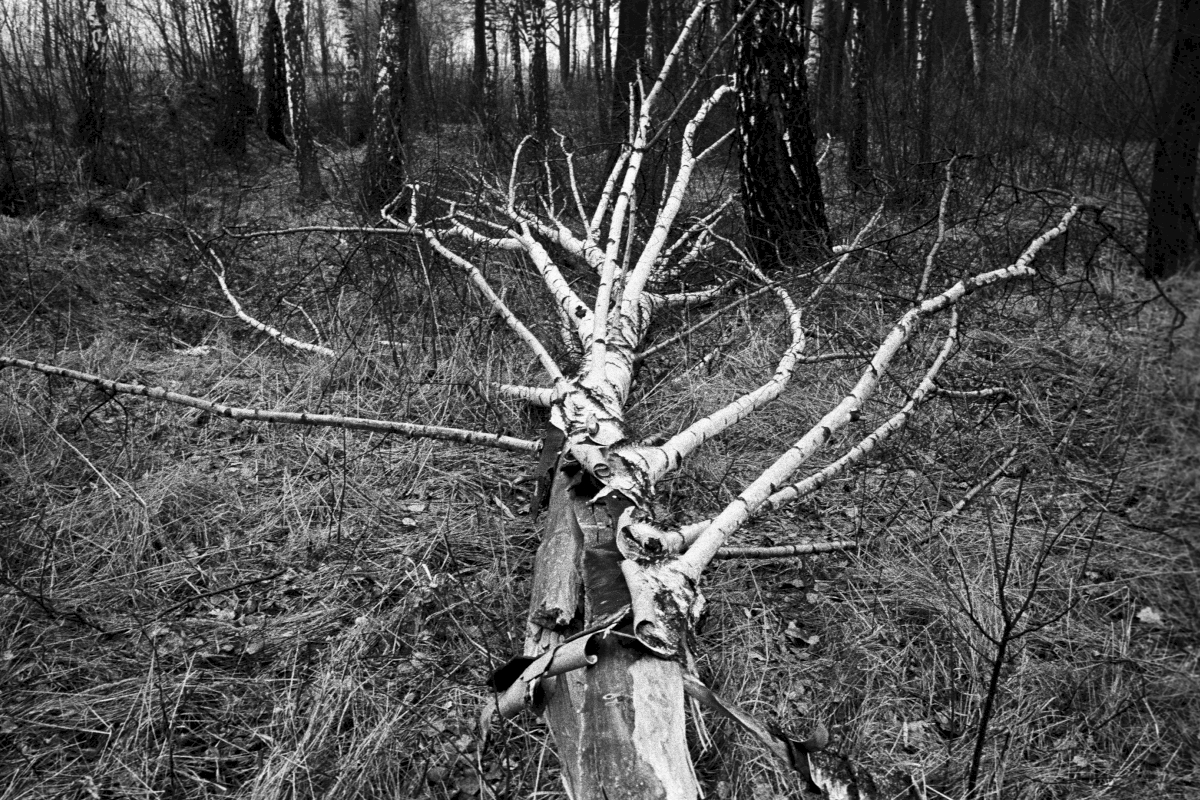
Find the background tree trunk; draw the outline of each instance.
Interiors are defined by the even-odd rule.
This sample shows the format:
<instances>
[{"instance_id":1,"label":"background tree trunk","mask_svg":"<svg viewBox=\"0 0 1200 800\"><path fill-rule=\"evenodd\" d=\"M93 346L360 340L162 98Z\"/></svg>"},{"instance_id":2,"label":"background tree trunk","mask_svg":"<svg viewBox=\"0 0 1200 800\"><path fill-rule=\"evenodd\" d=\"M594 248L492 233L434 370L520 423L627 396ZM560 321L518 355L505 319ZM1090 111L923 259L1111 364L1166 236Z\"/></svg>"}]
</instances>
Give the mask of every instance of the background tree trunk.
<instances>
[{"instance_id":1,"label":"background tree trunk","mask_svg":"<svg viewBox=\"0 0 1200 800\"><path fill-rule=\"evenodd\" d=\"M846 147L847 167L847 178L856 191L865 188L871 181L872 175L869 160L869 148L866 87L868 58L866 48L867 23L866 18L867 10L865 0L855 0L849 11L847 46L849 75L849 90L851 106L851 125Z\"/></svg>"},{"instance_id":2,"label":"background tree trunk","mask_svg":"<svg viewBox=\"0 0 1200 800\"><path fill-rule=\"evenodd\" d=\"M809 97L813 99L817 98L822 52L824 45L823 39L825 28L827 4L828 0L813 0L810 19L807 51L804 65Z\"/></svg>"},{"instance_id":3,"label":"background tree trunk","mask_svg":"<svg viewBox=\"0 0 1200 800\"><path fill-rule=\"evenodd\" d=\"M323 199L326 195L320 176L314 141L312 136L308 112L305 73L307 60L305 54L305 33L303 0L286 0L284 27L285 59L287 78L287 92L295 154L299 177L299 194L302 201L310 202Z\"/></svg>"},{"instance_id":4,"label":"background tree trunk","mask_svg":"<svg viewBox=\"0 0 1200 800\"><path fill-rule=\"evenodd\" d=\"M218 114L214 136L214 145L231 156L240 156L246 152L246 129L250 106L249 91L243 72L243 64L232 7L230 0L211 0L210 9L213 21L217 52L217 69L219 100Z\"/></svg>"},{"instance_id":5,"label":"background tree trunk","mask_svg":"<svg viewBox=\"0 0 1200 800\"><path fill-rule=\"evenodd\" d=\"M357 10L353 0L339 0L338 5L339 17L342 28L342 41L345 54L345 69L342 80L342 111L344 134L348 143L353 145L362 142L366 135L367 126L363 111L362 66L362 46L359 35Z\"/></svg>"},{"instance_id":6,"label":"background tree trunk","mask_svg":"<svg viewBox=\"0 0 1200 800\"><path fill-rule=\"evenodd\" d=\"M415 13L414 0L384 0L382 5L378 52L376 63L377 84L374 93L372 111L372 124L362 171L363 197L368 209L377 210L390 201L402 190L406 175L404 153L409 58Z\"/></svg>"},{"instance_id":7,"label":"background tree trunk","mask_svg":"<svg viewBox=\"0 0 1200 800\"><path fill-rule=\"evenodd\" d=\"M549 79L547 49L547 22L543 0L532 0L528 5L525 17L530 44L531 57L530 66L530 104L532 120L532 132L539 142L539 159L551 146L551 127L549 104Z\"/></svg>"},{"instance_id":8,"label":"background tree trunk","mask_svg":"<svg viewBox=\"0 0 1200 800\"><path fill-rule=\"evenodd\" d=\"M291 149L291 144L286 135L287 95L286 60L283 43L282 26L274 0L266 0L260 40L260 62L263 75L259 112L265 134L271 139Z\"/></svg>"},{"instance_id":9,"label":"background tree trunk","mask_svg":"<svg viewBox=\"0 0 1200 800\"><path fill-rule=\"evenodd\" d=\"M107 7L104 0L94 0L88 4L86 12L87 34L82 62L83 102L78 114L76 125L77 139L84 151L84 172L90 180L101 180L103 158L101 154L106 117L106 100L108 29Z\"/></svg>"},{"instance_id":10,"label":"background tree trunk","mask_svg":"<svg viewBox=\"0 0 1200 800\"><path fill-rule=\"evenodd\" d=\"M1162 101L1148 209L1148 225L1145 270L1146 278L1159 279L1176 274L1189 266L1197 243L1197 233L1194 203L1197 151L1200 146L1200 0L1179 0L1177 10L1178 25L1173 49L1166 93Z\"/></svg>"},{"instance_id":11,"label":"background tree trunk","mask_svg":"<svg viewBox=\"0 0 1200 800\"><path fill-rule=\"evenodd\" d=\"M488 72L486 0L473 0L473 54L472 77L472 106L476 114L485 117L486 85Z\"/></svg>"},{"instance_id":12,"label":"background tree trunk","mask_svg":"<svg viewBox=\"0 0 1200 800\"><path fill-rule=\"evenodd\" d=\"M985 76L986 65L988 24L986 12L980 0L965 0L972 57L972 71L977 86L982 86Z\"/></svg>"},{"instance_id":13,"label":"background tree trunk","mask_svg":"<svg viewBox=\"0 0 1200 800\"><path fill-rule=\"evenodd\" d=\"M636 99L630 88L638 82L639 64L644 55L647 41L649 4L648 0L623 0L619 9L617 43L612 79L614 85L611 120L611 130L615 139L625 141L631 106L636 105Z\"/></svg>"},{"instance_id":14,"label":"background tree trunk","mask_svg":"<svg viewBox=\"0 0 1200 800\"><path fill-rule=\"evenodd\" d=\"M0 213L14 216L25 210L27 199L25 193L24 181L17 169L10 128L10 122L4 81L0 81Z\"/></svg>"},{"instance_id":15,"label":"background tree trunk","mask_svg":"<svg viewBox=\"0 0 1200 800\"><path fill-rule=\"evenodd\" d=\"M522 48L522 38L524 34L524 17L523 0L516 0L512 5L510 12L509 36L510 40L510 58L513 75L513 95L518 131L528 131L528 107L525 87Z\"/></svg>"},{"instance_id":16,"label":"background tree trunk","mask_svg":"<svg viewBox=\"0 0 1200 800\"><path fill-rule=\"evenodd\" d=\"M934 7L933 0L918 0L916 11L915 79L918 108L916 159L922 176L927 178L933 174L932 137L932 72L930 42L930 34L933 18Z\"/></svg>"},{"instance_id":17,"label":"background tree trunk","mask_svg":"<svg viewBox=\"0 0 1200 800\"><path fill-rule=\"evenodd\" d=\"M761 268L778 268L805 263L828 247L829 230L814 149L807 94L805 65L803 5L785 0L760 0L751 7L751 0L739 0L739 12L750 11L738 35L738 122L742 153L741 187L744 212L751 251Z\"/></svg>"},{"instance_id":18,"label":"background tree trunk","mask_svg":"<svg viewBox=\"0 0 1200 800\"><path fill-rule=\"evenodd\" d=\"M571 84L574 60L572 49L572 7L571 0L556 0L555 5L558 34L559 40L558 44L560 79L562 86L567 87Z\"/></svg>"}]
</instances>

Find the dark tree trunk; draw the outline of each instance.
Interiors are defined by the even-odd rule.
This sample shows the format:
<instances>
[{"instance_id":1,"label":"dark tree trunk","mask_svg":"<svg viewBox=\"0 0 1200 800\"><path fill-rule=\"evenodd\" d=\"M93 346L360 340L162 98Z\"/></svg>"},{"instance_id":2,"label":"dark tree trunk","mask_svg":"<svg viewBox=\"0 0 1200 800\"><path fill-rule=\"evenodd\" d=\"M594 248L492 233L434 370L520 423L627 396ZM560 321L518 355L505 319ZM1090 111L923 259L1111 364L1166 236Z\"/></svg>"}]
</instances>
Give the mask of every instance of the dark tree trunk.
<instances>
[{"instance_id":1,"label":"dark tree trunk","mask_svg":"<svg viewBox=\"0 0 1200 800\"><path fill-rule=\"evenodd\" d=\"M1145 272L1147 279L1162 279L1189 268L1197 243L1196 215L1193 206L1197 165L1197 150L1200 145L1200 0L1179 0L1176 17L1178 21L1167 86L1160 114L1148 211L1148 224Z\"/></svg>"},{"instance_id":2,"label":"dark tree trunk","mask_svg":"<svg viewBox=\"0 0 1200 800\"><path fill-rule=\"evenodd\" d=\"M849 90L851 105L851 124L846 148L848 181L856 189L863 189L871 182L871 174L868 150L869 146L868 131L866 86L868 63L866 44L867 25L866 20L867 9L865 0L856 0L849 10L849 27L847 44L849 67Z\"/></svg>"},{"instance_id":3,"label":"dark tree trunk","mask_svg":"<svg viewBox=\"0 0 1200 800\"><path fill-rule=\"evenodd\" d=\"M592 13L592 63L593 75L597 89L597 96L600 100L598 117L601 134L605 136L608 134L608 126L611 121L611 107L608 102L612 94L609 73L607 69L607 58L609 35L609 0L593 0Z\"/></svg>"},{"instance_id":4,"label":"dark tree trunk","mask_svg":"<svg viewBox=\"0 0 1200 800\"><path fill-rule=\"evenodd\" d=\"M557 25L559 41L559 60L560 78L562 86L567 87L571 83L573 59L572 46L571 25L571 0L556 0L555 4Z\"/></svg>"},{"instance_id":5,"label":"dark tree trunk","mask_svg":"<svg viewBox=\"0 0 1200 800\"><path fill-rule=\"evenodd\" d=\"M644 56L646 46L649 0L623 0L620 5L618 21L617 44L612 77L614 85L611 129L614 135L623 141L627 135L627 127L630 114L635 114L638 100L634 94L639 75L639 66Z\"/></svg>"},{"instance_id":6,"label":"dark tree trunk","mask_svg":"<svg viewBox=\"0 0 1200 800\"><path fill-rule=\"evenodd\" d=\"M292 147L286 135L287 95L287 83L282 28L274 0L266 0L260 42L260 54L263 77L259 112L264 131L269 138L287 147Z\"/></svg>"},{"instance_id":7,"label":"dark tree trunk","mask_svg":"<svg viewBox=\"0 0 1200 800\"><path fill-rule=\"evenodd\" d=\"M185 81L191 81L193 77L193 64L195 56L191 42L191 37L187 20L186 5L180 0L171 0L169 5L178 41L180 77Z\"/></svg>"},{"instance_id":8,"label":"dark tree trunk","mask_svg":"<svg viewBox=\"0 0 1200 800\"><path fill-rule=\"evenodd\" d=\"M930 41L930 35L933 18L933 0L918 0L916 11L915 79L918 107L917 134L917 153L918 171L922 178L929 178L933 173L932 155L932 71Z\"/></svg>"},{"instance_id":9,"label":"dark tree trunk","mask_svg":"<svg viewBox=\"0 0 1200 800\"><path fill-rule=\"evenodd\" d=\"M532 132L540 144L540 155L546 153L551 145L551 126L549 108L549 88L545 7L542 0L534 0L529 3L526 19L531 46L530 78L532 123Z\"/></svg>"},{"instance_id":10,"label":"dark tree trunk","mask_svg":"<svg viewBox=\"0 0 1200 800\"><path fill-rule=\"evenodd\" d=\"M487 41L486 28L487 21L486 12L486 0L474 0L473 33L473 49L474 57L472 75L472 106L477 114L485 116L486 85L488 70Z\"/></svg>"},{"instance_id":11,"label":"dark tree trunk","mask_svg":"<svg viewBox=\"0 0 1200 800\"><path fill-rule=\"evenodd\" d=\"M42 0L41 6L42 24L42 47L43 67L48 68L53 68L57 66L58 59L57 55L56 40L54 33L50 7L50 0Z\"/></svg>"},{"instance_id":12,"label":"dark tree trunk","mask_svg":"<svg viewBox=\"0 0 1200 800\"><path fill-rule=\"evenodd\" d=\"M107 7L104 0L94 0L87 5L87 36L82 63L83 98L76 125L77 140L84 151L84 170L89 179L100 180L103 160L101 151L106 120L106 101L108 26Z\"/></svg>"},{"instance_id":13,"label":"dark tree trunk","mask_svg":"<svg viewBox=\"0 0 1200 800\"><path fill-rule=\"evenodd\" d=\"M286 0L286 8L283 33L286 53L287 92L295 154L299 177L299 194L302 201L311 202L323 199L326 195L320 176L317 157L309 120L305 74L306 63L305 50L305 32L303 0Z\"/></svg>"},{"instance_id":14,"label":"dark tree trunk","mask_svg":"<svg viewBox=\"0 0 1200 800\"><path fill-rule=\"evenodd\" d=\"M5 94L4 81L0 81L0 214L14 216L25 210L26 200L23 180L17 169L10 128L7 100Z\"/></svg>"},{"instance_id":15,"label":"dark tree trunk","mask_svg":"<svg viewBox=\"0 0 1200 800\"><path fill-rule=\"evenodd\" d=\"M829 230L814 149L806 84L803 5L785 0L759 0L750 8L751 0L740 0L739 12L751 8L738 36L738 122L742 153L741 189L749 243L756 261L765 269L799 266L825 254L829 243Z\"/></svg>"},{"instance_id":16,"label":"dark tree trunk","mask_svg":"<svg viewBox=\"0 0 1200 800\"><path fill-rule=\"evenodd\" d=\"M384 0L382 5L378 52L376 63L377 84L374 92L371 129L363 166L363 199L369 209L377 210L392 200L402 190L406 174L404 156L409 57L415 18L414 0Z\"/></svg>"},{"instance_id":17,"label":"dark tree trunk","mask_svg":"<svg viewBox=\"0 0 1200 800\"><path fill-rule=\"evenodd\" d=\"M231 156L239 156L245 153L247 121L250 115L249 88L244 79L242 58L230 0L210 0L217 51L217 70L219 99L218 114L214 134L214 145Z\"/></svg>"},{"instance_id":18,"label":"dark tree trunk","mask_svg":"<svg viewBox=\"0 0 1200 800\"><path fill-rule=\"evenodd\" d=\"M510 15L510 56L513 72L513 91L518 130L523 131L528 130L528 120L527 101L524 83L524 72L521 39L524 26L523 3L519 1L512 4Z\"/></svg>"}]
</instances>

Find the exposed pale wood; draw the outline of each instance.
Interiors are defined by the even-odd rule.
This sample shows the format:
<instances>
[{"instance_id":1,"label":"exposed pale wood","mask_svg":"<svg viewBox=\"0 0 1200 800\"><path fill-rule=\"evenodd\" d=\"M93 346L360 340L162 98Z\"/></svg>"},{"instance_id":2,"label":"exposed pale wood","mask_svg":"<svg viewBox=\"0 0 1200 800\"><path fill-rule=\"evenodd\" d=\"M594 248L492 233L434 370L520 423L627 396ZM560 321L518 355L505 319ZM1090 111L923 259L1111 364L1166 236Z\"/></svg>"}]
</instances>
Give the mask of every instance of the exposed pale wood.
<instances>
[{"instance_id":1,"label":"exposed pale wood","mask_svg":"<svg viewBox=\"0 0 1200 800\"><path fill-rule=\"evenodd\" d=\"M616 637L597 638L597 664L542 681L546 699L545 715L554 738L568 792L576 800L610 800L614 798L662 798L666 800L693 800L701 795L687 750L682 669L678 662L660 659L631 648ZM569 479L561 465L555 476L545 526L543 547L539 548L530 620L569 616L560 605L583 585L583 565L571 545L577 542L589 551L590 584L598 591L612 566L600 562L597 552L604 552L613 542L613 521L603 503L592 504L571 492ZM588 611L583 624L591 624L610 608L611 598L599 596L578 598ZM562 629L540 629L532 625L526 647L570 631Z\"/></svg>"}]
</instances>

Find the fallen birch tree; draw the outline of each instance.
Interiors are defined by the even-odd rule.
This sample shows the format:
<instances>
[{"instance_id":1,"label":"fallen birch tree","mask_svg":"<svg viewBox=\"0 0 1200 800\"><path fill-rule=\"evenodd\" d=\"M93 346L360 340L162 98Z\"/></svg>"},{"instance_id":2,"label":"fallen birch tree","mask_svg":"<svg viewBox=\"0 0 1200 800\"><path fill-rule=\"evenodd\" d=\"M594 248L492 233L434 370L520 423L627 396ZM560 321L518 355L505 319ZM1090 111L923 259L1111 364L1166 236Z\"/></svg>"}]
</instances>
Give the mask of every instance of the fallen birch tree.
<instances>
[{"instance_id":1,"label":"fallen birch tree","mask_svg":"<svg viewBox=\"0 0 1200 800\"><path fill-rule=\"evenodd\" d=\"M872 796L876 791L840 759L823 753L829 735L817 719L805 739L780 732L727 702L701 681L693 666L694 629L704 606L702 579L712 560L723 557L780 557L853 549L859 543L844 539L758 548L732 547L730 538L751 520L803 500L848 471L901 429L923 405L945 395L937 379L959 346L959 306L982 289L1034 277L1037 253L1066 230L1082 208L1072 204L1007 266L961 277L938 293L928 288L935 257L945 235L946 197L940 206L938 239L931 248L914 301L870 352L809 354L805 315L849 268L879 215L827 263L794 266L810 272L813 288L800 299L762 270L716 225L731 204L683 217L696 171L728 141L729 132L700 149L697 135L713 108L729 100L734 88L725 83L698 100L684 128L674 169L648 224L640 223L638 179L663 111L664 82L707 4L698 3L630 125L628 141L592 203L578 180L574 155L561 147L566 184L527 199L521 178L524 146L518 148L509 176L469 202L435 195L415 184L387 205L376 228L309 227L342 235L399 235L419 239L466 279L538 363L546 378L542 385L492 383L484 391L549 408L550 423L543 441L406 422L238 408L163 389L126 383L13 356L0 356L0 367L17 367L93 384L104 391L187 405L232 419L345 427L542 454L536 474L548 489L523 652L494 673L482 715L483 729L530 706L544 714L555 740L568 793L574 798L694 798L702 796L687 745L686 709L706 706L756 738L808 786L835 796ZM773 372L760 385L680 429L647 440L631 433L627 412L639 368L730 308L768 294L776 299L789 336ZM856 358L861 365L852 388L793 440L719 514L683 527L666 526L655 512L661 484L708 442L736 427L784 393L801 365L832 358ZM478 252L509 253L511 263L528 265L543 287L568 357L558 357L511 308L484 271ZM887 377L908 347L921 336L936 343L919 379L903 389L908 399L864 436L848 435ZM215 249L196 235L194 242L213 266L220 288L239 319L280 344L322 358L336 355L326 344L293 338L246 311L226 280L224 264ZM714 303L720 308L689 327L651 342L651 324L671 310ZM679 290L679 276L697 261L722 260L737 277L697 289ZM847 442L818 469L809 465L834 441ZM571 283L563 256L591 280ZM295 230L242 233L245 237L291 235Z\"/></svg>"}]
</instances>

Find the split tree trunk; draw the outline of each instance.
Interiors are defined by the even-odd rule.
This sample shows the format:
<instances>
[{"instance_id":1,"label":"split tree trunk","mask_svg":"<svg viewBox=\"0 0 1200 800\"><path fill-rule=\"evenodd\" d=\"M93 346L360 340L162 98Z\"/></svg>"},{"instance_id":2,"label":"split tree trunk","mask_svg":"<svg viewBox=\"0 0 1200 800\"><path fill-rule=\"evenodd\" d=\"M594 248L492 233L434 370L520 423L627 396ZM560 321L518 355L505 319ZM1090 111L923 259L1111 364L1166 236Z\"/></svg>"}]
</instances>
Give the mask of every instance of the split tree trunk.
<instances>
[{"instance_id":1,"label":"split tree trunk","mask_svg":"<svg viewBox=\"0 0 1200 800\"><path fill-rule=\"evenodd\" d=\"M569 796L575 800L696 800L700 793L687 746L682 668L678 662L658 658L626 646L627 639L610 636L601 641L596 665L542 681L546 696L545 716L555 742ZM602 503L590 504L588 490L572 486L573 478L560 466L555 469L542 540L537 556L526 655L538 655L575 631L595 624L628 597L614 540L614 521Z\"/></svg>"},{"instance_id":2,"label":"split tree trunk","mask_svg":"<svg viewBox=\"0 0 1200 800\"><path fill-rule=\"evenodd\" d=\"M285 59L287 78L287 91L295 155L298 170L300 199L305 202L312 202L324 199L326 195L320 176L314 141L312 135L308 111L305 72L306 67L304 9L303 0L286 0L283 36L285 45Z\"/></svg>"},{"instance_id":3,"label":"split tree trunk","mask_svg":"<svg viewBox=\"0 0 1200 800\"><path fill-rule=\"evenodd\" d=\"M1182 271L1189 266L1197 245L1197 225L1194 205L1197 153L1200 142L1200 0L1179 0L1177 12L1178 27L1173 48L1168 84L1159 119L1159 135L1156 143L1153 174L1148 207L1148 223L1145 276L1151 279L1161 279Z\"/></svg>"}]
</instances>

